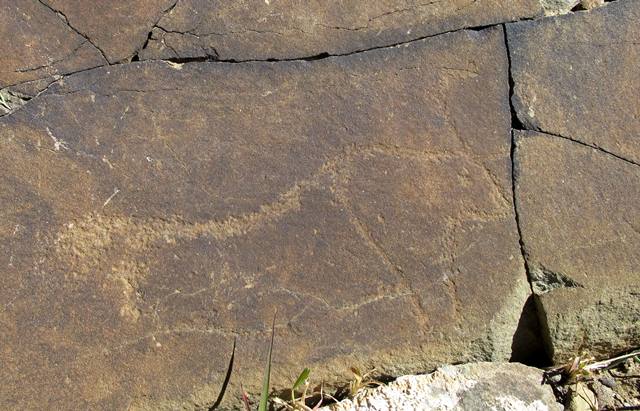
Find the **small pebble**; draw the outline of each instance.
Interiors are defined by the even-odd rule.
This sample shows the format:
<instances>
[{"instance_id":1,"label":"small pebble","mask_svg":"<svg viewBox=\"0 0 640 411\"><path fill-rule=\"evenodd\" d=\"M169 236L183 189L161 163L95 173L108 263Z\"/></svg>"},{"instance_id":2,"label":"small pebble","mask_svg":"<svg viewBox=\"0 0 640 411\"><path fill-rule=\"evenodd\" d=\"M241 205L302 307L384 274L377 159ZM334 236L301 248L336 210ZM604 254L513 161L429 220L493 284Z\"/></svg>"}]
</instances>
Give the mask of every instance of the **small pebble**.
<instances>
[{"instance_id":1,"label":"small pebble","mask_svg":"<svg viewBox=\"0 0 640 411\"><path fill-rule=\"evenodd\" d=\"M557 375L550 376L548 379L548 381L555 384L560 383L561 379L562 379L562 375L560 374L555 374Z\"/></svg>"},{"instance_id":2,"label":"small pebble","mask_svg":"<svg viewBox=\"0 0 640 411\"><path fill-rule=\"evenodd\" d=\"M604 385L610 388L614 388L616 386L616 382L614 378L612 376L606 375L608 376L603 376L599 378L599 381Z\"/></svg>"}]
</instances>

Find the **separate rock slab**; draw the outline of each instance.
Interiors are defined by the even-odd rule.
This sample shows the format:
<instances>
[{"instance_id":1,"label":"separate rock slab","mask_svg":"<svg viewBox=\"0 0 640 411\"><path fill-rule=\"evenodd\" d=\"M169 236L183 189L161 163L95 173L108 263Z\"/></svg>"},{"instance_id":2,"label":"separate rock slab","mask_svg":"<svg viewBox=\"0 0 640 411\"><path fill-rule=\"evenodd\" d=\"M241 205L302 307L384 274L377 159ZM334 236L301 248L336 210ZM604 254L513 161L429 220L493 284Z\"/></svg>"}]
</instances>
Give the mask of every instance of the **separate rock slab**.
<instances>
[{"instance_id":1,"label":"separate rock slab","mask_svg":"<svg viewBox=\"0 0 640 411\"><path fill-rule=\"evenodd\" d=\"M637 346L640 339L640 226L640 167L620 159L610 154L567 139L535 132L516 132L516 201L523 240L534 291L540 296L541 313L547 329L554 362L562 362L587 350L592 355L609 356L615 352Z\"/></svg>"},{"instance_id":2,"label":"separate rock slab","mask_svg":"<svg viewBox=\"0 0 640 411\"><path fill-rule=\"evenodd\" d=\"M565 136L600 148L640 165L640 69L640 5L640 0L619 0L587 12L579 12L559 17L507 24L507 35L511 58L511 66L514 83L513 103L518 117L525 128Z\"/></svg>"},{"instance_id":3,"label":"separate rock slab","mask_svg":"<svg viewBox=\"0 0 640 411\"><path fill-rule=\"evenodd\" d=\"M516 0L506 3L496 0L407 1L375 2L363 0L341 1L331 5L287 0L224 1L192 0L124 0L95 2L88 8L86 2L75 0L11 0L0 5L0 54L3 58L0 67L0 89L12 86L12 91L31 97L44 89L59 76L108 64L126 62L137 57L144 59L207 57L236 60L259 59L290 59L327 53L342 54L409 41L422 37L470 27L484 26L542 15L542 9L537 0Z\"/></svg>"},{"instance_id":4,"label":"separate rock slab","mask_svg":"<svg viewBox=\"0 0 640 411\"><path fill-rule=\"evenodd\" d=\"M507 57L501 28L463 31L387 49L311 62L225 64L132 63L92 70L65 78L12 114L0 119L0 248L2 352L0 408L41 409L191 409L212 404L224 379L234 338L238 344L233 377L225 400L228 407L240 405L240 383L252 393L259 392L273 313L277 309L273 386L289 386L304 365L327 382L345 381L350 365L366 369L373 363L385 374L405 374L456 361L509 359L511 340L529 290L520 253L512 202Z\"/></svg>"},{"instance_id":5,"label":"separate rock slab","mask_svg":"<svg viewBox=\"0 0 640 411\"><path fill-rule=\"evenodd\" d=\"M294 0L225 0L212 2L207 0L180 0L172 10L165 14L152 31L149 42L140 54L141 59L208 57L214 58L242 60L255 59L287 59L314 56L324 53L342 54L399 43L427 36L464 28L484 26L540 16L543 12L538 0L436 0L424 1L402 0L385 1L353 0L326 3Z\"/></svg>"},{"instance_id":6,"label":"separate rock slab","mask_svg":"<svg viewBox=\"0 0 640 411\"><path fill-rule=\"evenodd\" d=\"M514 363L477 363L454 366L442 366L432 374L403 376L387 385L372 389L367 389L359 392L354 399L341 402L323 409L329 411L365 411L408 410L430 410L437 411L460 410L529 411L559 411L564 408L556 401L550 386L542 384L542 370Z\"/></svg>"}]
</instances>

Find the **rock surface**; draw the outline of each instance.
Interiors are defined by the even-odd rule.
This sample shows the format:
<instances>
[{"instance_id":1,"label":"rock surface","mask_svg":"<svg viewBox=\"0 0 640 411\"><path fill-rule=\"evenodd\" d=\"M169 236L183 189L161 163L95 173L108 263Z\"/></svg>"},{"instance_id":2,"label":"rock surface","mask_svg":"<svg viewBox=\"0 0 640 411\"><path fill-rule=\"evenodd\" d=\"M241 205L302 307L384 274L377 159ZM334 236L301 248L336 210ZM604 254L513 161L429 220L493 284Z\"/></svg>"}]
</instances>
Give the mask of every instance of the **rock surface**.
<instances>
[{"instance_id":1,"label":"rock surface","mask_svg":"<svg viewBox=\"0 0 640 411\"><path fill-rule=\"evenodd\" d=\"M542 15L542 8L537 0L434 0L426 1L404 0L386 1L352 0L329 3L292 0L226 0L213 2L205 0L182 0L161 19L152 32L149 43L140 53L141 59L207 57L241 60L256 59L286 59L313 56L324 53L341 54L393 44L462 28L476 27Z\"/></svg>"},{"instance_id":2,"label":"rock surface","mask_svg":"<svg viewBox=\"0 0 640 411\"><path fill-rule=\"evenodd\" d=\"M518 117L526 128L569 137L603 149L640 165L640 77L640 40L640 0L623 0L609 3L602 7L588 12L580 12L551 19L544 19L508 24L507 33L511 58L512 76L515 83L513 101Z\"/></svg>"},{"instance_id":3,"label":"rock surface","mask_svg":"<svg viewBox=\"0 0 640 411\"><path fill-rule=\"evenodd\" d=\"M561 14L565 14L571 11L575 7L577 6L580 0L541 0L540 2L544 10L544 14L548 16Z\"/></svg>"},{"instance_id":4,"label":"rock surface","mask_svg":"<svg viewBox=\"0 0 640 411\"><path fill-rule=\"evenodd\" d=\"M104 65L106 61L99 50L78 33L66 24L63 18L38 1L16 0L14 1L1 1L0 6L0 53L2 59L0 66L0 89L20 83L49 78L49 82L53 81L52 76Z\"/></svg>"},{"instance_id":5,"label":"rock surface","mask_svg":"<svg viewBox=\"0 0 640 411\"><path fill-rule=\"evenodd\" d=\"M109 62L113 63L132 58L135 53L145 45L151 29L165 13L171 10L179 1L175 0L133 0L99 1L91 3L91 7L87 7L87 2L83 0L38 0L64 17L69 26L81 34L93 45L100 50Z\"/></svg>"},{"instance_id":6,"label":"rock surface","mask_svg":"<svg viewBox=\"0 0 640 411\"><path fill-rule=\"evenodd\" d=\"M0 289L0 409L204 410L216 401L234 341L238 344L232 379L222 408L240 408L240 383L253 394L259 391L271 321L278 308L273 387L288 387L305 365L314 368L314 377L334 387L344 384L352 366L393 375L422 372L443 363L509 359L545 363L543 344L556 363L586 351L601 356L640 345L639 261L640 137L640 0L618 0L596 9L547 18L553 7L575 7L576 0L341 1L330 6L281 0L242 1L156 0L87 3L79 0L20 0L0 2ZM603 1L581 1L587 10Z\"/></svg>"},{"instance_id":7,"label":"rock surface","mask_svg":"<svg viewBox=\"0 0 640 411\"><path fill-rule=\"evenodd\" d=\"M96 69L66 77L10 115L0 118L0 210L0 248L2 352L0 399L1 408L40 409L156 409L195 408L213 404L224 376L234 338L239 346L226 406L239 406L239 383L252 392L259 391L265 349L275 307L278 311L273 383L288 385L304 365L314 367L325 381L342 381L350 366L373 364L388 374L418 372L444 362L509 358L513 333L529 290L520 253L511 195L510 116L506 51L501 27L477 31L460 31L397 47L310 62L250 63L241 64L140 62Z\"/></svg>"},{"instance_id":8,"label":"rock surface","mask_svg":"<svg viewBox=\"0 0 640 411\"><path fill-rule=\"evenodd\" d=\"M94 2L89 8L83 0L16 0L1 2L0 10L0 52L4 63L0 67L0 89L10 86L18 86L17 91L31 96L42 90L59 76L111 63L126 62L139 55L144 59L206 57L241 60L252 59L280 59L309 56L324 53L349 53L358 50L384 46L467 27L476 27L538 16L543 12L537 0L519 0L506 3L498 0L465 0L416 2L412 0L396 0L391 2L354 0L337 3L328 8L325 4L294 1L268 0L263 1L147 0L119 0L115 2Z\"/></svg>"},{"instance_id":9,"label":"rock surface","mask_svg":"<svg viewBox=\"0 0 640 411\"><path fill-rule=\"evenodd\" d=\"M640 312L638 308L640 275L640 209L637 204L640 197L640 168L610 154L567 139L535 132L516 132L516 201L521 231L534 291L538 294L543 316L547 323L555 363L565 361L585 350L594 355L606 355L635 346L640 340Z\"/></svg>"},{"instance_id":10,"label":"rock surface","mask_svg":"<svg viewBox=\"0 0 640 411\"><path fill-rule=\"evenodd\" d=\"M329 411L365 411L408 410L430 410L437 411L460 410L529 411L560 411L564 408L556 401L550 386L541 384L542 378L542 370L514 363L477 363L454 366L445 366L428 375L414 375L401 377L387 385L362 391L352 400L347 400L323 409Z\"/></svg>"},{"instance_id":11,"label":"rock surface","mask_svg":"<svg viewBox=\"0 0 640 411\"><path fill-rule=\"evenodd\" d=\"M605 0L539 0L544 10L544 14L549 16L562 14L566 14L574 10L578 11L581 10L588 10L602 6L605 2Z\"/></svg>"}]
</instances>

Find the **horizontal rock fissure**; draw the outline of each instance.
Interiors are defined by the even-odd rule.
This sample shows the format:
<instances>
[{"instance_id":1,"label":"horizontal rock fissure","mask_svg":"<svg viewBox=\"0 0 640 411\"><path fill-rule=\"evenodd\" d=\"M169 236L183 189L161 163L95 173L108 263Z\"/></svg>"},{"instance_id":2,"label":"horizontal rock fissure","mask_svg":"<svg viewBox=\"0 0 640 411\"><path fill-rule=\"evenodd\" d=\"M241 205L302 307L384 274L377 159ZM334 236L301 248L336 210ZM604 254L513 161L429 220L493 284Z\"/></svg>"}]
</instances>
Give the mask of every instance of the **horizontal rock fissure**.
<instances>
[{"instance_id":1,"label":"horizontal rock fissure","mask_svg":"<svg viewBox=\"0 0 640 411\"><path fill-rule=\"evenodd\" d=\"M215 56L184 58L154 59L148 59L141 61L138 57L138 53L144 49L144 45L129 61L123 61L114 63L110 63L105 57L107 64L83 69L56 76L46 87L30 98L32 100L46 92L48 88L66 78L78 74L111 66L124 66L134 63L138 64L142 62L162 62L176 64L209 63L243 64L266 63L293 62L308 62L335 57L336 58L343 57L365 53L377 50L382 50L402 46L443 35L452 34L464 31L479 31L497 26L504 26L503 23L489 25L462 28L425 36L393 44L380 46L339 54L330 54L325 52L311 56L286 59L251 59L247 60L225 59L220 59ZM45 79L45 77L40 79L31 80L6 86L5 89ZM18 110L14 110L9 113L0 114L0 118L9 115ZM80 33L88 42L92 44L88 38ZM532 20L533 19L523 19L519 21ZM167 11L171 11L171 6ZM55 12L51 7L49 9Z\"/></svg>"},{"instance_id":2,"label":"horizontal rock fissure","mask_svg":"<svg viewBox=\"0 0 640 411\"><path fill-rule=\"evenodd\" d=\"M177 5L179 0L175 0L173 4L170 5L167 9L163 10L159 18L155 22L151 28L147 36L145 41L134 53L131 57L130 61L138 61L138 54L147 47L149 42L152 38L153 29L157 28L162 29L158 25L162 19L165 15L173 10ZM117 64L123 64L123 62Z\"/></svg>"},{"instance_id":3,"label":"horizontal rock fissure","mask_svg":"<svg viewBox=\"0 0 640 411\"><path fill-rule=\"evenodd\" d=\"M314 55L285 58L244 59L220 59L214 55L210 55L198 57L179 57L163 59L147 59L143 61L162 61L178 63L214 62L238 64L244 63L267 62L274 63L281 62L304 61L311 61L320 60L332 57L340 57L353 55L382 49L391 48L430 38L466 30L473 31L478 31L497 26L503 26L507 23L515 23L525 21L533 21L548 18L553 18L556 16L540 16L538 17L526 18L486 25L472 26L465 27L444 31L415 38L400 42L351 51L343 53L337 53L333 54L326 52L319 53ZM102 55L106 63L102 65L69 72L58 76L54 81L54 83L68 76L87 71L101 68L107 66L124 65L139 61L139 53L146 48L152 35L152 30L156 28L164 29L158 25L161 18L178 5L178 0L165 10L159 20L154 25L149 33L145 42L130 58L114 62L110 62L106 57L105 53L101 50L85 35L70 25L65 15L40 0L41 4L61 17L70 28L98 50ZM47 79L47 77L40 78L6 85L5 88L13 87L36 81ZM618 0L611 0L612 3Z\"/></svg>"},{"instance_id":4,"label":"horizontal rock fissure","mask_svg":"<svg viewBox=\"0 0 640 411\"><path fill-rule=\"evenodd\" d=\"M589 148L596 150L604 154L633 165L640 167L640 163L634 161L621 156L605 149L599 146L582 141L575 138L559 134L546 131L542 129L518 129L518 131L533 131L570 141L583 146Z\"/></svg>"},{"instance_id":5,"label":"horizontal rock fissure","mask_svg":"<svg viewBox=\"0 0 640 411\"><path fill-rule=\"evenodd\" d=\"M183 62L212 61L236 63L263 61L275 62L286 61L311 61L329 57L345 56L378 49L397 46L419 40L461 30L469 30L480 29L512 23L558 17L555 15L538 15L529 17L520 17L512 20L504 19L495 22L482 24L465 26L429 34L393 43L382 44L370 47L342 52L335 52L325 51L310 55L254 58L245 59L228 57L221 59L215 45L210 46L214 53L206 52L202 55L192 56L179 56L174 48L164 42L163 45L173 53L175 57L144 59L148 60L167 60ZM244 32L252 32L266 34L282 34L275 31L265 31L246 29L240 32L236 31L219 31L200 33L192 30L176 30L159 24L152 27L148 35L148 40L153 39L154 29L167 33L185 36L192 36L199 39L210 36L222 36ZM405 8L392 11L367 19L371 22L381 17L400 12L407 12L416 8L429 6L441 2L438 0L414 5L410 8ZM326 25L319 23L313 23L314 26L321 26L329 29L351 31L358 31L369 28L367 25L350 27ZM141 60L138 54L149 47L149 40L134 56L133 60ZM474 4L476 0L456 10L457 12ZM567 11L563 14L570 14L583 10L576 9ZM305 32L302 28L290 28L290 30Z\"/></svg>"},{"instance_id":6,"label":"horizontal rock fissure","mask_svg":"<svg viewBox=\"0 0 640 411\"><path fill-rule=\"evenodd\" d=\"M322 52L314 55L285 58L249 59L223 59L213 56L191 57L179 58L181 57L162 59L148 59L143 61L164 61L176 63L211 62L237 64L248 63L267 62L271 63L286 62L305 61L306 62L320 60L328 58L349 56L384 49L392 48L443 35L464 31L479 31L493 27L502 25L502 22L497 24L465 27L453 30L444 31L439 33L423 36L408 40L391 44L376 46L364 49L360 49L343 53L334 53ZM533 19L522 19L521 21Z\"/></svg>"},{"instance_id":7,"label":"horizontal rock fissure","mask_svg":"<svg viewBox=\"0 0 640 411\"><path fill-rule=\"evenodd\" d=\"M370 51L394 47L432 37L464 30L479 30L500 25L525 21L533 21L557 17L557 16L544 16L527 17L485 25L462 27L431 34L392 44L385 44L373 47L334 54L326 52L318 53L314 55L285 58L239 59L221 59L217 57L215 52L210 55L195 57L179 57L164 59L149 59L145 61L167 61L180 63L203 62L239 63L262 62L313 61L331 57L347 56ZM149 32L146 41L128 58L113 62L107 58L105 52L98 47L88 36L71 25L66 15L60 11L52 7L43 0L37 0L46 8L60 17L70 29L82 37L97 50L105 61L105 64L81 70L73 71L60 75L59 79L79 72L107 66L125 64L135 61L140 61L139 53L147 47L152 35L153 29L159 28L165 30L159 24L163 17L177 6L179 2L177 0L164 10ZM5 85L5 88L45 79L47 77ZM609 0L605 3L612 3L618 0ZM574 10L568 13L573 14ZM182 34L189 34L187 31ZM176 31L169 32L182 33Z\"/></svg>"},{"instance_id":8,"label":"horizontal rock fissure","mask_svg":"<svg viewBox=\"0 0 640 411\"><path fill-rule=\"evenodd\" d=\"M343 53L339 53L331 54L327 52L318 53L314 55L285 58L248 59L244 60L238 59L219 59L212 55L199 57L194 57L140 60L138 54L146 47L151 35L150 32L144 45L129 58L121 61L111 63L105 57L106 64L74 71L59 75L55 82L72 75L108 66L125 65L135 62L143 61L156 62L161 61L177 63L211 62L236 64L266 62L272 63L302 61L311 61L320 60L332 57L339 57L348 56L384 49L397 47L430 38L462 31L478 31L497 26L503 26L504 22L495 24L464 27L419 37L396 43L382 45L364 49L360 49ZM40 78L6 85L5 88L13 87L45 79L48 77ZM536 20L540 18L523 18L512 22ZM90 39L69 26L76 32L93 45ZM53 12L58 13L56 10L42 3ZM173 8L171 7L164 12L168 12ZM155 25L152 28L159 28L165 30Z\"/></svg>"}]
</instances>

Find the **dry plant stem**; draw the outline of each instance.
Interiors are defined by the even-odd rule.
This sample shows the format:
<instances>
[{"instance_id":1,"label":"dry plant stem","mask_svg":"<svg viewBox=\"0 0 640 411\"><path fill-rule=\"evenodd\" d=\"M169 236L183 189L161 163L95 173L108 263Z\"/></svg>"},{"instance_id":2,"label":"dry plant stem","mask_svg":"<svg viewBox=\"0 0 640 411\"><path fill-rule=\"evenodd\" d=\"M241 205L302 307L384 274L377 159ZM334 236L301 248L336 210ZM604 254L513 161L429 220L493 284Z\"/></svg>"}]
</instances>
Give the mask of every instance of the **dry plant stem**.
<instances>
[{"instance_id":1,"label":"dry plant stem","mask_svg":"<svg viewBox=\"0 0 640 411\"><path fill-rule=\"evenodd\" d=\"M604 370L612 367L627 359L640 355L640 349L637 349L629 353L609 359L596 362L592 362L594 359L583 359L580 357L576 357L568 363L553 367L547 369L545 373L549 376L558 374L565 370L575 370L582 364L587 364L582 368L586 371L590 372L598 370Z\"/></svg>"},{"instance_id":2,"label":"dry plant stem","mask_svg":"<svg viewBox=\"0 0 640 411\"><path fill-rule=\"evenodd\" d=\"M640 378L640 375L624 375L611 372L611 375L616 378L623 379L631 379Z\"/></svg>"},{"instance_id":3,"label":"dry plant stem","mask_svg":"<svg viewBox=\"0 0 640 411\"><path fill-rule=\"evenodd\" d=\"M640 348L630 353L609 359L589 364L585 366L585 370L589 371L593 371L602 369L606 369L610 368L627 359L640 355Z\"/></svg>"}]
</instances>

